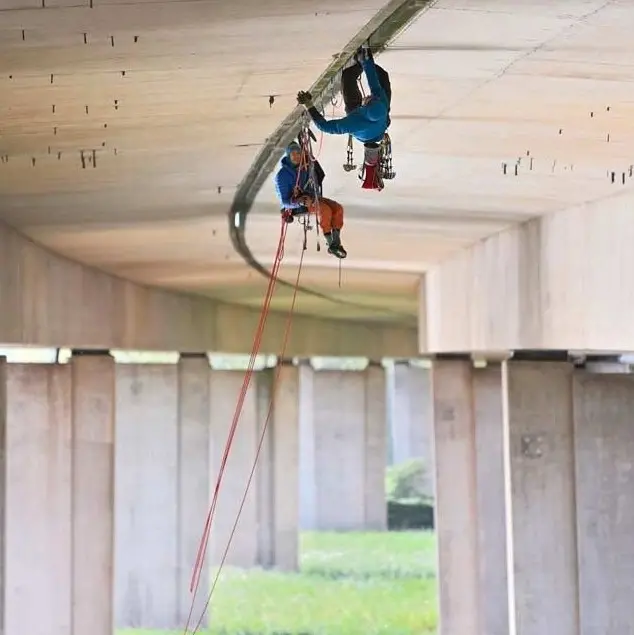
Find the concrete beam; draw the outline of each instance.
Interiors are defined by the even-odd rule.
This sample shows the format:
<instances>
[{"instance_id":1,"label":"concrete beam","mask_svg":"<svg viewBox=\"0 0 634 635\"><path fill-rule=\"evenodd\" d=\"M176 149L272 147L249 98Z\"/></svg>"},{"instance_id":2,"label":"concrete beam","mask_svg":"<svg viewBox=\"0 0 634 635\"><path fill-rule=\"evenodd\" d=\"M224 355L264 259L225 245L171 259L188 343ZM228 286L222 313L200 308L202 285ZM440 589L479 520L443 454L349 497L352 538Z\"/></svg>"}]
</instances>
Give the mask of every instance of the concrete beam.
<instances>
[{"instance_id":1,"label":"concrete beam","mask_svg":"<svg viewBox=\"0 0 634 635\"><path fill-rule=\"evenodd\" d=\"M631 237L634 233L634 217L631 212L633 197L630 191L530 221L489 238L429 271L424 282L425 296L419 307L425 315L421 322L427 333L420 338L421 353L533 349L546 349L596 351L632 351L634 347L634 322L631 318L634 283L634 251L631 247Z\"/></svg>"},{"instance_id":2,"label":"concrete beam","mask_svg":"<svg viewBox=\"0 0 634 635\"><path fill-rule=\"evenodd\" d=\"M260 311L218 302L207 298L175 293L139 285L101 272L56 255L26 239L0 223L0 343L57 347L142 349L147 350L173 350L185 352L212 351L231 353L249 353L259 318ZM386 356L414 356L417 345L416 329L389 324L349 322L296 315L286 352L288 356L301 355L370 355L375 358ZM270 312L260 349L262 353L278 354L282 346L287 314Z\"/></svg>"}]
</instances>

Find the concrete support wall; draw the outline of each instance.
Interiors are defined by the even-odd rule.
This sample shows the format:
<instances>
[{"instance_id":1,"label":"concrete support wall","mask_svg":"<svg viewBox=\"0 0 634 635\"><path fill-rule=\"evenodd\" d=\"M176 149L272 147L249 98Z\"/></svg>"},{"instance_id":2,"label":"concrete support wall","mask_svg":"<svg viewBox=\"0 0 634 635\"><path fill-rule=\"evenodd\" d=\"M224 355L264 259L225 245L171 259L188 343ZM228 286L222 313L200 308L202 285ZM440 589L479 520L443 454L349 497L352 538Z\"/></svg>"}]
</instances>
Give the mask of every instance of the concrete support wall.
<instances>
[{"instance_id":1,"label":"concrete support wall","mask_svg":"<svg viewBox=\"0 0 634 635\"><path fill-rule=\"evenodd\" d=\"M113 631L114 555L114 446L115 424L115 363L109 355L73 356L71 363L72 387L72 476L71 480L72 548L72 627L71 634L111 635Z\"/></svg>"},{"instance_id":2,"label":"concrete support wall","mask_svg":"<svg viewBox=\"0 0 634 635\"><path fill-rule=\"evenodd\" d=\"M634 608L632 602L632 590L634 574L634 380L631 376L587 375L579 374L574 377L573 389L575 417L576 485L577 525L579 564L580 635L618 635L631 632L634 622Z\"/></svg>"},{"instance_id":3,"label":"concrete support wall","mask_svg":"<svg viewBox=\"0 0 634 635\"><path fill-rule=\"evenodd\" d=\"M0 355L0 631L3 635L7 633L5 615L5 611L6 603L5 598L7 586L6 575L6 492L7 446L7 420L6 369L6 358Z\"/></svg>"},{"instance_id":4,"label":"concrete support wall","mask_svg":"<svg viewBox=\"0 0 634 635\"><path fill-rule=\"evenodd\" d=\"M386 528L385 471L387 457L386 446L386 395L385 372L381 366L370 366L364 372L350 371L315 370L308 366L302 369L301 395L306 399L301 408L301 449L302 463L301 486L301 515L303 528L325 530L381 530Z\"/></svg>"},{"instance_id":5,"label":"concrete support wall","mask_svg":"<svg viewBox=\"0 0 634 635\"><path fill-rule=\"evenodd\" d=\"M209 457L209 365L205 356L181 359L178 365L121 365L117 367L116 500L116 621L118 627L134 627L175 629L184 627L190 607L189 581L209 502L210 472ZM198 600L203 603L207 590L207 577L202 576Z\"/></svg>"},{"instance_id":6,"label":"concrete support wall","mask_svg":"<svg viewBox=\"0 0 634 635\"><path fill-rule=\"evenodd\" d=\"M441 635L458 635L477 632L479 619L478 592L478 566L476 480L475 418L472 406L473 401L472 372L470 362L439 362L434 363L432 379L436 478L436 524L438 535L440 630Z\"/></svg>"},{"instance_id":7,"label":"concrete support wall","mask_svg":"<svg viewBox=\"0 0 634 635\"><path fill-rule=\"evenodd\" d=\"M504 443L502 389L502 370L500 364L493 364L483 369L475 369L471 371L475 425L475 472L478 539L478 588L479 624L482 635L507 635L508 623L508 605L506 601L507 575L506 507L504 482Z\"/></svg>"},{"instance_id":8,"label":"concrete support wall","mask_svg":"<svg viewBox=\"0 0 634 635\"><path fill-rule=\"evenodd\" d=\"M1 372L7 380L0 391L0 411L4 411L3 481L5 566L3 570L4 606L3 635L17 635L27 632L36 635L64 635L87 632L99 635L112 635L113 457L114 407L114 361L108 356L74 358L71 365L9 365Z\"/></svg>"},{"instance_id":9,"label":"concrete support wall","mask_svg":"<svg viewBox=\"0 0 634 635\"><path fill-rule=\"evenodd\" d=\"M504 377L505 407L505 444L508 544L509 605L512 632L524 635L541 635L546 632L555 632L559 635L578 635L577 549L576 540L572 391L572 368L569 364L510 362L505 364Z\"/></svg>"},{"instance_id":10,"label":"concrete support wall","mask_svg":"<svg viewBox=\"0 0 634 635\"><path fill-rule=\"evenodd\" d=\"M226 553L225 564L245 568L256 566L273 567L285 570L296 570L298 566L298 460L298 424L299 414L298 369L292 366L284 366L254 373L244 400L241 414L225 469L210 539L212 562L219 563ZM211 377L212 478L214 485L222 460L226 442L244 380L244 371L213 370ZM250 484L249 479L261 439L262 443L257 466ZM236 526L236 518L243 499L244 505ZM227 545L235 524L235 532L227 552Z\"/></svg>"},{"instance_id":11,"label":"concrete support wall","mask_svg":"<svg viewBox=\"0 0 634 635\"><path fill-rule=\"evenodd\" d=\"M69 365L7 364L0 358L0 632L4 635L72 635L76 634L111 635L115 626L177 630L185 625L190 607L189 582L210 500L211 468L226 440L213 429L229 425L244 373L211 373L206 356L183 356L177 365L117 365L109 355L76 354ZM216 535L233 522L240 494L254 459L256 444L270 408L271 413L260 464L232 554L244 566L261 564L294 571L298 565L298 369L286 366L257 373L229 460L234 462L222 491L228 493L232 508L218 506ZM208 594L208 575L203 572L193 619L197 619Z\"/></svg>"},{"instance_id":12,"label":"concrete support wall","mask_svg":"<svg viewBox=\"0 0 634 635\"><path fill-rule=\"evenodd\" d=\"M433 494L433 456L431 440L432 431L431 382L431 373L428 369L410 365L408 362L397 362L389 373L389 392L391 432L392 463L399 464L412 459L423 459L426 469L426 494Z\"/></svg>"},{"instance_id":13,"label":"concrete support wall","mask_svg":"<svg viewBox=\"0 0 634 635\"><path fill-rule=\"evenodd\" d=\"M630 249L634 226L631 192L625 188L619 193L555 213L544 215L490 236L428 270L420 288L419 311L426 314L419 319L421 353L488 352L529 349L541 350L633 351L634 322L631 318L632 295L629 290L634 286L634 250Z\"/></svg>"},{"instance_id":14,"label":"concrete support wall","mask_svg":"<svg viewBox=\"0 0 634 635\"><path fill-rule=\"evenodd\" d=\"M260 318L259 309L221 303L204 297L166 291L129 282L55 255L0 222L0 307L12 307L0 312L0 343L53 347L115 348L144 350L215 351L244 354L247 350ZM287 355L371 355L377 359L383 356L415 356L417 351L417 329L413 326L393 326L389 324L330 319L295 315L293 330L286 349ZM285 336L286 313L271 311L262 337L260 353L278 354Z\"/></svg>"},{"instance_id":15,"label":"concrete support wall","mask_svg":"<svg viewBox=\"0 0 634 635\"><path fill-rule=\"evenodd\" d=\"M632 626L630 590L634 565L634 512L634 478L631 465L634 452L634 429L630 423L634 406L634 378L627 376L594 375L574 370L570 364L513 362L476 371L468 361L436 361L433 369L434 423L437 472L437 521L439 542L441 635L467 632L482 635L536 635L551 631L568 635L621 635Z\"/></svg>"}]
</instances>

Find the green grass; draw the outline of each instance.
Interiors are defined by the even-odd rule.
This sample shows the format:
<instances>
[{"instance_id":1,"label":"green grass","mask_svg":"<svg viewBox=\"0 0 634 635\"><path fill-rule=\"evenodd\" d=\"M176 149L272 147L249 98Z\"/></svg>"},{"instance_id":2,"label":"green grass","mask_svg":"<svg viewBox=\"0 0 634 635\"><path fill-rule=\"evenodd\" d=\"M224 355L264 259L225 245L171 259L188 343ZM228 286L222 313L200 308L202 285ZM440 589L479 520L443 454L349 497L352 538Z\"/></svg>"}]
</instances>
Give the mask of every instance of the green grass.
<instances>
[{"instance_id":1,"label":"green grass","mask_svg":"<svg viewBox=\"0 0 634 635\"><path fill-rule=\"evenodd\" d=\"M216 635L433 635L436 631L435 537L429 532L393 532L389 533L306 533L301 538L301 573L287 574L269 571L249 571L225 570L213 596L208 633ZM147 632L126 631L125 635L151 635Z\"/></svg>"}]
</instances>

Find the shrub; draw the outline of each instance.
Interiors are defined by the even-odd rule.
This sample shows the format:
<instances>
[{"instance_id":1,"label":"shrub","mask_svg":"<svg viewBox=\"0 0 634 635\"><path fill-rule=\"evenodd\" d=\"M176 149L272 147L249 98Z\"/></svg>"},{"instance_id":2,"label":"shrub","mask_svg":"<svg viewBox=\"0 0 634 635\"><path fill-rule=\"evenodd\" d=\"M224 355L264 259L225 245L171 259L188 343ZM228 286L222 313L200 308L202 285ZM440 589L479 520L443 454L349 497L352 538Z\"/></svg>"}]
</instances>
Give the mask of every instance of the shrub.
<instances>
[{"instance_id":1,"label":"shrub","mask_svg":"<svg viewBox=\"0 0 634 635\"><path fill-rule=\"evenodd\" d=\"M434 529L434 509L432 505L421 502L411 502L387 501L387 518L388 530L392 531L426 529Z\"/></svg>"},{"instance_id":2,"label":"shrub","mask_svg":"<svg viewBox=\"0 0 634 635\"><path fill-rule=\"evenodd\" d=\"M429 502L429 497L426 493L426 469L423 461L419 459L413 459L403 463L389 467L386 472L386 493L388 501Z\"/></svg>"}]
</instances>

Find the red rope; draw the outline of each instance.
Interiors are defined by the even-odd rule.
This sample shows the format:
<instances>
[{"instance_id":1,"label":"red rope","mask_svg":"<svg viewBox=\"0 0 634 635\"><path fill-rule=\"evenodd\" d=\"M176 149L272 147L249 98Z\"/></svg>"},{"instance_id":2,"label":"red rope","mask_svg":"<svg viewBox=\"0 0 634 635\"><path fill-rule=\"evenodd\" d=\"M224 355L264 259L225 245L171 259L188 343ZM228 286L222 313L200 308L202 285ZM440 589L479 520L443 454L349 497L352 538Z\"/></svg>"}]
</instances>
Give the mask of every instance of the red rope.
<instances>
[{"instance_id":1,"label":"red rope","mask_svg":"<svg viewBox=\"0 0 634 635\"><path fill-rule=\"evenodd\" d=\"M254 460L234 523L217 572L201 615L192 633L198 632L209 606L227 556L245 504L265 439L267 428L273 412L279 377L282 365L278 363L274 376L271 389L271 396L267 413L260 436ZM284 359L290 335L292 323L303 263L304 251L302 250L299 263L292 301L287 316L282 346L278 359Z\"/></svg>"},{"instance_id":2,"label":"red rope","mask_svg":"<svg viewBox=\"0 0 634 635\"><path fill-rule=\"evenodd\" d=\"M283 255L285 239L288 225L282 221L277 250L267 289L253 343L252 350L234 415L226 443L219 471L214 490L212 501L206 520L194 567L190 584L190 590L193 594L191 606L183 634L187 634L195 603L208 544L211 527L217 504L220 489L230 451L253 373L255 362L259 351L264 330Z\"/></svg>"},{"instance_id":3,"label":"red rope","mask_svg":"<svg viewBox=\"0 0 634 635\"><path fill-rule=\"evenodd\" d=\"M264 329L283 256L284 245L288 224L282 221L278 246L258 324L247 369L225 447L215 487L211 505L207 516L190 583L190 591L193 596L184 632L186 635L191 621L206 555L213 518L215 513L221 485L229 455L253 373L255 363L260 347ZM258 447L254 464L240 508L216 577L201 617L193 632L195 633L202 621L209 604L241 514L248 491L257 463L265 433L272 411L276 383L279 372L279 367L274 380L270 407ZM279 357L284 357L294 310L304 254L302 250L296 285L291 307L288 316L282 351ZM302 169L309 166L311 160L310 141L307 148L302 146L296 184L298 185Z\"/></svg>"}]
</instances>

